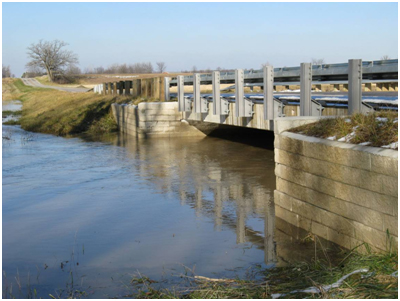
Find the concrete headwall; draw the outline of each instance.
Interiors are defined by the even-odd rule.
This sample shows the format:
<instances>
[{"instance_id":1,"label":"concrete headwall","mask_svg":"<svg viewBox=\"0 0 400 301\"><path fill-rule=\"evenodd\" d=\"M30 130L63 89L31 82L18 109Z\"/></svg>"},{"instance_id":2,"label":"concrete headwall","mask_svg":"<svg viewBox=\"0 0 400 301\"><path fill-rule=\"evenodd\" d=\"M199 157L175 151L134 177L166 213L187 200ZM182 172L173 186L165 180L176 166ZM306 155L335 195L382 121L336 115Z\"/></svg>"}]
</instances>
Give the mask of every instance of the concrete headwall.
<instances>
[{"instance_id":1,"label":"concrete headwall","mask_svg":"<svg viewBox=\"0 0 400 301\"><path fill-rule=\"evenodd\" d=\"M153 102L155 103L145 102L138 105L126 105L112 104L112 111L120 131L142 138L150 136L162 136L166 137L171 136L205 136L205 134L196 128L183 121L181 114L178 110L178 106L177 102Z\"/></svg>"},{"instance_id":2,"label":"concrete headwall","mask_svg":"<svg viewBox=\"0 0 400 301\"><path fill-rule=\"evenodd\" d=\"M398 224L398 152L393 150L355 145L332 141L286 132L275 132L276 189L274 193L276 216L296 226L349 249L366 242L375 250L388 250L390 243L397 250Z\"/></svg>"}]
</instances>

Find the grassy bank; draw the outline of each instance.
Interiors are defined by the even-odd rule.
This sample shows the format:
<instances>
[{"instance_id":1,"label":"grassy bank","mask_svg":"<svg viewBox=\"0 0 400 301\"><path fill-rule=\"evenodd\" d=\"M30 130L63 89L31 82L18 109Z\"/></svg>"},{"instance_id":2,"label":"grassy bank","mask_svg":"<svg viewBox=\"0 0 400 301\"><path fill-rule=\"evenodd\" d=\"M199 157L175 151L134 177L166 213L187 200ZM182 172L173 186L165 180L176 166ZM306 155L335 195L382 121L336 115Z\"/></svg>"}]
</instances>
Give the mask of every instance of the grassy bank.
<instances>
[{"instance_id":1,"label":"grassy bank","mask_svg":"<svg viewBox=\"0 0 400 301\"><path fill-rule=\"evenodd\" d=\"M335 141L343 141L349 143L366 145L378 147L387 146L398 141L398 113L382 111L383 112L375 112L371 114L362 114L358 113L348 117L338 117L319 120L318 122L305 125L288 130L291 132L322 138L326 138Z\"/></svg>"},{"instance_id":2,"label":"grassy bank","mask_svg":"<svg viewBox=\"0 0 400 301\"><path fill-rule=\"evenodd\" d=\"M72 93L51 89L35 88L24 85L20 79L8 79L3 81L3 100L12 100L17 99L23 101L22 115L19 122L22 128L29 131L46 133L63 136L85 132L96 133L105 133L117 130L117 127L111 112L111 103L126 103L132 101L131 98L123 96L110 96L101 95L89 92L85 93ZM136 100L137 103L143 100Z\"/></svg>"},{"instance_id":3,"label":"grassy bank","mask_svg":"<svg viewBox=\"0 0 400 301\"><path fill-rule=\"evenodd\" d=\"M309 262L301 262L282 267L257 272L262 275L261 280L217 279L195 276L182 275L184 285L167 289L158 288L157 282L143 276L133 278L130 284L133 292L122 297L143 298L149 299L158 298L176 298L195 299L199 298L206 299L214 298L223 299L233 299L274 298L295 299L312 298L324 299L331 298L337 299L356 298L360 299L373 298L397 298L398 292L398 279L396 274L398 267L398 253L373 254L369 253L362 255L354 251L342 252L342 259L333 264L327 257L322 260L313 260ZM340 284L329 287L330 284L338 283L340 279L346 277ZM303 292L306 288L309 292Z\"/></svg>"},{"instance_id":4,"label":"grassy bank","mask_svg":"<svg viewBox=\"0 0 400 301\"><path fill-rule=\"evenodd\" d=\"M211 278L195 275L193 271L187 268L184 274L171 273L174 284L169 283L167 278L157 281L149 278L139 272L131 276L130 280L121 280L121 293L106 297L116 299L120 298L149 299L262 299L380 299L398 299L398 256L397 252L390 252L379 254L364 251L369 249L367 245L361 245L364 254L357 253L357 249L344 252L334 259L329 258L328 252L318 245L316 254L323 255L312 258L307 262L292 263L282 267L264 269L254 266L248 270L249 279L238 279ZM59 288L47 297L56 298L90 298L94 288L87 289L68 277L65 288ZM12 279L3 288L3 298L12 297L36 298L41 292L36 290L35 285L31 285L28 278L27 291L21 288L21 280L18 275L16 289L12 290Z\"/></svg>"}]
</instances>

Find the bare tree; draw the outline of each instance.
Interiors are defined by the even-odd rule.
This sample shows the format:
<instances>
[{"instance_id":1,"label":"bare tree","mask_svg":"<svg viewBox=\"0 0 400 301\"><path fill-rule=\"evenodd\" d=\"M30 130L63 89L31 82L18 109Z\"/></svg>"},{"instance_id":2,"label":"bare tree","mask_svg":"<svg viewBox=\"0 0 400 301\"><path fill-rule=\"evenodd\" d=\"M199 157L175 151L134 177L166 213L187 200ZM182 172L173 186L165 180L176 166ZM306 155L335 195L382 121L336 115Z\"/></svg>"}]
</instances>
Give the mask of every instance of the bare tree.
<instances>
[{"instance_id":1,"label":"bare tree","mask_svg":"<svg viewBox=\"0 0 400 301\"><path fill-rule=\"evenodd\" d=\"M80 68L78 66L71 64L71 66L70 64L66 70L66 74L70 76L73 75L80 75L82 73Z\"/></svg>"},{"instance_id":2,"label":"bare tree","mask_svg":"<svg viewBox=\"0 0 400 301\"><path fill-rule=\"evenodd\" d=\"M166 67L165 62L156 62L157 67L157 71L160 73L163 73L166 69Z\"/></svg>"},{"instance_id":3,"label":"bare tree","mask_svg":"<svg viewBox=\"0 0 400 301\"><path fill-rule=\"evenodd\" d=\"M318 59L312 58L311 62L313 66L314 65L321 65L325 63L324 59Z\"/></svg>"},{"instance_id":4,"label":"bare tree","mask_svg":"<svg viewBox=\"0 0 400 301\"><path fill-rule=\"evenodd\" d=\"M196 71L197 73L197 67L195 66L193 66L191 72L195 73Z\"/></svg>"},{"instance_id":5,"label":"bare tree","mask_svg":"<svg viewBox=\"0 0 400 301\"><path fill-rule=\"evenodd\" d=\"M94 73L96 74L100 74L105 73L105 71L104 67L100 66L95 68L94 69Z\"/></svg>"},{"instance_id":6,"label":"bare tree","mask_svg":"<svg viewBox=\"0 0 400 301\"><path fill-rule=\"evenodd\" d=\"M28 66L26 73L25 71L22 77L27 78L31 78L43 75L47 73L42 71L44 70L36 66L30 66L29 68Z\"/></svg>"},{"instance_id":7,"label":"bare tree","mask_svg":"<svg viewBox=\"0 0 400 301\"><path fill-rule=\"evenodd\" d=\"M31 44L31 46L27 48L28 50L27 54L31 61L27 63L26 67L39 67L42 69L46 70L49 80L53 82L57 73L64 74L65 68L72 64L78 64L78 56L71 51L65 50L62 48L68 45L68 44L62 41L57 40L51 41L45 41L41 40L36 44Z\"/></svg>"},{"instance_id":8,"label":"bare tree","mask_svg":"<svg viewBox=\"0 0 400 301\"><path fill-rule=\"evenodd\" d=\"M381 60L385 60L384 61L392 59L387 55L385 55L381 57Z\"/></svg>"},{"instance_id":9,"label":"bare tree","mask_svg":"<svg viewBox=\"0 0 400 301\"><path fill-rule=\"evenodd\" d=\"M271 64L267 61L266 63L262 63L261 66L262 69L267 66L271 66Z\"/></svg>"},{"instance_id":10,"label":"bare tree","mask_svg":"<svg viewBox=\"0 0 400 301\"><path fill-rule=\"evenodd\" d=\"M11 74L10 66L2 66L2 78L12 77Z\"/></svg>"}]
</instances>

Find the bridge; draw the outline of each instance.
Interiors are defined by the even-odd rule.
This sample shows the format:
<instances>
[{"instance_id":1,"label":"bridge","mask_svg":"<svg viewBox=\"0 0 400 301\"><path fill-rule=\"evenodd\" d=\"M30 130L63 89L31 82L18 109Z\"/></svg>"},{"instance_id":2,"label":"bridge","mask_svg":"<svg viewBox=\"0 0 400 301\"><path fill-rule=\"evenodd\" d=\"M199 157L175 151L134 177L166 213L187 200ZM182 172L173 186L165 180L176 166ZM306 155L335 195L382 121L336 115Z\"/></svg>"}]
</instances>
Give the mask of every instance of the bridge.
<instances>
[{"instance_id":1,"label":"bridge","mask_svg":"<svg viewBox=\"0 0 400 301\"><path fill-rule=\"evenodd\" d=\"M315 117L338 115L348 115L358 112L368 113L377 110L398 110L398 98L396 92L362 92L362 86L386 83L397 84L391 90L397 90L398 72L398 60L374 61L364 62L360 59L350 59L348 63L336 64L313 65L309 63L302 63L300 67L280 68L266 66L261 70L245 70L239 69L234 72L224 72L214 71L210 74L196 74L188 76L142 79L136 79L132 81L121 81L117 83L105 83L95 88L95 92L106 94L123 94L135 97L144 97L170 101L172 97L177 99L177 110L180 114L180 118L189 122L200 122L247 127L265 130L273 130L274 119L292 116ZM312 85L327 83L338 85L346 85L347 92L317 93L312 93ZM300 88L297 95L275 92L277 85L287 85L299 83ZM262 93L244 93L246 86L258 86L262 87ZM235 93L224 93L220 86L225 83L233 84L230 89L234 88ZM201 86L212 83L212 92L207 94L201 93ZM193 86L193 93L185 93L185 86ZM174 84L177 88L177 93L169 93Z\"/></svg>"},{"instance_id":2,"label":"bridge","mask_svg":"<svg viewBox=\"0 0 400 301\"><path fill-rule=\"evenodd\" d=\"M313 66L309 63L302 63L300 68L281 68L275 69L271 66L265 66L262 71L252 72L245 72L241 69L235 70L234 74L228 73L222 74L216 70L210 75L195 74L191 76L177 76L176 83L178 90L177 96L179 112L182 112L183 118L190 121L198 121L248 127L266 130L273 130L274 119L285 116L284 109L286 105L283 99L274 96L274 86L284 78L294 79L298 76L300 83L300 95L298 99L300 108L299 116L322 116L325 108L321 102L311 95L312 81L318 79L319 81L337 79L342 80L347 76L348 88L347 102L348 106L347 114L372 112L377 108L362 99L362 84L363 78L377 78L397 81L397 61L362 62L362 60L354 59L345 64ZM263 86L263 94L259 95L245 94L244 90L245 82L254 82L262 80L258 85ZM220 82L234 83L235 95L221 95ZM209 83L211 79L213 94L201 95L199 86L203 83ZM184 85L193 85L193 94L184 94Z\"/></svg>"}]
</instances>

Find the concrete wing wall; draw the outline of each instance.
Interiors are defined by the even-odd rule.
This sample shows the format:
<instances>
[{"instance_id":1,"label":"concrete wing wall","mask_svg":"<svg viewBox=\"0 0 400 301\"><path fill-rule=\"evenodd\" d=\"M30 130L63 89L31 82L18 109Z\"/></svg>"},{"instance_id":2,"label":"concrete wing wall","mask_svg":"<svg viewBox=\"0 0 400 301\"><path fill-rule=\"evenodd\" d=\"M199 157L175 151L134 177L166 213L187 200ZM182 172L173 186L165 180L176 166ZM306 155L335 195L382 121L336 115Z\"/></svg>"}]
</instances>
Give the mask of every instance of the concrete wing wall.
<instances>
[{"instance_id":1,"label":"concrete wing wall","mask_svg":"<svg viewBox=\"0 0 400 301\"><path fill-rule=\"evenodd\" d=\"M201 131L190 125L186 122L182 121L181 114L178 110L178 106L177 102L143 102L136 106L134 105L126 105L112 104L112 111L120 131L142 138L150 136L179 137L177 136L206 136Z\"/></svg>"},{"instance_id":2,"label":"concrete wing wall","mask_svg":"<svg viewBox=\"0 0 400 301\"><path fill-rule=\"evenodd\" d=\"M374 249L383 251L388 249L391 243L397 250L398 221L398 151L340 143L286 132L275 135L275 154L277 185L274 195L276 207L276 216L283 219L296 226L349 249L366 242Z\"/></svg>"}]
</instances>

